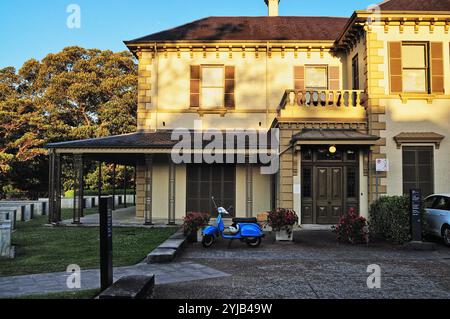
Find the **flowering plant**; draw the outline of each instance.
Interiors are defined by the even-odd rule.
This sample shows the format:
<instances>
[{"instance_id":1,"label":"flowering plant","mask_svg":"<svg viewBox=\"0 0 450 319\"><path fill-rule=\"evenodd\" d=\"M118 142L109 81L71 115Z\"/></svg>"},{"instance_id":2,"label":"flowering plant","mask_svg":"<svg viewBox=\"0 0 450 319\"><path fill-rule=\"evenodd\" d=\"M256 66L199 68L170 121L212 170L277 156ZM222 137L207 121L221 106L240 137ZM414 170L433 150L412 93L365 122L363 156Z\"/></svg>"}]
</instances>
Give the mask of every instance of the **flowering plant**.
<instances>
[{"instance_id":1,"label":"flowering plant","mask_svg":"<svg viewBox=\"0 0 450 319\"><path fill-rule=\"evenodd\" d=\"M347 242L353 244L368 242L369 240L368 233L369 235L367 220L363 217L357 215L355 208L350 208L347 215L341 217L338 225L333 227L333 231L337 234L337 240L341 242Z\"/></svg>"},{"instance_id":2,"label":"flowering plant","mask_svg":"<svg viewBox=\"0 0 450 319\"><path fill-rule=\"evenodd\" d=\"M193 213L188 213L186 217L184 218L183 229L184 235L187 236L194 234L200 229L203 227L208 225L210 220L210 215L205 213L191 212Z\"/></svg>"},{"instance_id":3,"label":"flowering plant","mask_svg":"<svg viewBox=\"0 0 450 319\"><path fill-rule=\"evenodd\" d=\"M294 225L298 223L299 219L295 211L289 209L279 208L273 211L269 212L268 213L268 222L270 227L275 231L288 230L289 227Z\"/></svg>"}]
</instances>

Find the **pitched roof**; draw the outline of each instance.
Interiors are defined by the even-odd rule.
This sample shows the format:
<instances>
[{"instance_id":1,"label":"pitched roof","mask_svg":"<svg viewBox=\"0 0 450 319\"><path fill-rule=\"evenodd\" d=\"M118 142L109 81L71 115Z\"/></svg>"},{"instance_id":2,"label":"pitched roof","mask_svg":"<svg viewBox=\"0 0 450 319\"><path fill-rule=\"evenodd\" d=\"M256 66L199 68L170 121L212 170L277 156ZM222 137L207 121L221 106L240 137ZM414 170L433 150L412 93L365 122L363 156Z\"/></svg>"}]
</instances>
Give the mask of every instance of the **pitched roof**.
<instances>
[{"instance_id":1,"label":"pitched roof","mask_svg":"<svg viewBox=\"0 0 450 319\"><path fill-rule=\"evenodd\" d=\"M379 140L379 137L362 133L358 131L354 130L342 130L328 129L324 130L320 129L304 129L301 133L294 135L292 139L294 141L305 141L328 140L334 140L357 141L374 141Z\"/></svg>"},{"instance_id":2,"label":"pitched roof","mask_svg":"<svg viewBox=\"0 0 450 319\"><path fill-rule=\"evenodd\" d=\"M388 0L379 4L382 11L450 11L450 0Z\"/></svg>"},{"instance_id":3,"label":"pitched roof","mask_svg":"<svg viewBox=\"0 0 450 319\"><path fill-rule=\"evenodd\" d=\"M50 149L57 148L66 148L70 149L75 148L172 148L177 142L171 140L171 132L167 131L160 131L153 133L146 133L140 132L122 135L99 138L64 142L47 144L46 147Z\"/></svg>"},{"instance_id":4,"label":"pitched roof","mask_svg":"<svg viewBox=\"0 0 450 319\"><path fill-rule=\"evenodd\" d=\"M171 149L179 143L181 137L176 133L177 139L172 140L172 131L168 130L161 130L154 132L139 132L128 134L107 137L55 143L47 144L45 148L52 149L138 149ZM266 141L261 141L263 144L267 142L267 146L270 147L271 143L270 131L262 137L255 131L223 131L223 149L228 149L230 140L238 150L242 145L237 141L245 143L245 149L254 149L261 144L256 145L250 144L255 138L257 143L262 138L266 138ZM189 133L191 136L191 144L197 138L203 139L203 148L211 143L211 139L205 139L201 136L195 138L194 131L190 129ZM196 146L192 144L193 150Z\"/></svg>"},{"instance_id":5,"label":"pitched roof","mask_svg":"<svg viewBox=\"0 0 450 319\"><path fill-rule=\"evenodd\" d=\"M334 41L343 30L349 19L340 17L312 17L290 16L279 16L275 17L210 17L195 21L178 27L153 34L124 43L128 44L147 42L174 41L192 41L225 40L229 41L252 40L257 41L290 40L306 41L323 40L329 40Z\"/></svg>"}]
</instances>

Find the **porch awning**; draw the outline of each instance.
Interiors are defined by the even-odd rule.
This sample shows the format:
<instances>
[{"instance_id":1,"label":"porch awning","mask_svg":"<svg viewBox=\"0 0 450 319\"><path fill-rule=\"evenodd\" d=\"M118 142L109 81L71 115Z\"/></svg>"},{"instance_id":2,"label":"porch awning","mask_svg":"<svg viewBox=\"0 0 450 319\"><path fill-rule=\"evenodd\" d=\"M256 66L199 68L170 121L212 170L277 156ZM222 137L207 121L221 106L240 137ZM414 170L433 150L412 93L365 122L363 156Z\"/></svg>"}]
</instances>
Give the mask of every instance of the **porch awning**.
<instances>
[{"instance_id":1,"label":"porch awning","mask_svg":"<svg viewBox=\"0 0 450 319\"><path fill-rule=\"evenodd\" d=\"M92 154L102 152L112 154L141 154L150 153L169 154L172 150L180 141L181 137L177 135L178 139L172 140L172 130L162 130L154 132L138 132L129 134L98 138L74 141L47 144L46 147L53 150L57 153L75 153ZM222 150L217 147L217 152L230 152L234 153L247 152L254 152L270 150L271 145L270 132L260 135L255 131L249 132L239 131L230 133L226 132L216 131L216 133L223 133L221 142ZM191 142L191 149L194 154L199 147L195 140L201 138L200 144L204 148L210 144L214 139L210 136L204 136L196 137L194 131L189 131ZM260 145L265 146L260 149Z\"/></svg>"},{"instance_id":2,"label":"porch awning","mask_svg":"<svg viewBox=\"0 0 450 319\"><path fill-rule=\"evenodd\" d=\"M292 139L292 143L298 145L309 145L324 144L347 145L375 145L380 138L376 136L372 135L365 134L356 130L337 130L329 129L331 130L311 129L305 129L298 134L294 135Z\"/></svg>"}]
</instances>

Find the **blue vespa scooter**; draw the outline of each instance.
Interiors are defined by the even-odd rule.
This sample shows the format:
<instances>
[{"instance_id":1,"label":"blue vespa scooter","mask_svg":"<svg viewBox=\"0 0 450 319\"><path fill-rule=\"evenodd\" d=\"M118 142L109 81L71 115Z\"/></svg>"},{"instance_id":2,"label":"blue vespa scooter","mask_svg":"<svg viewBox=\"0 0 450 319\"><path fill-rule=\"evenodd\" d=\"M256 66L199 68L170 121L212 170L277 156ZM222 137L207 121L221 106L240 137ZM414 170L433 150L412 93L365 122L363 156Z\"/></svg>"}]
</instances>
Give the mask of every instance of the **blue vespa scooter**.
<instances>
[{"instance_id":1,"label":"blue vespa scooter","mask_svg":"<svg viewBox=\"0 0 450 319\"><path fill-rule=\"evenodd\" d=\"M213 196L212 200L218 212L218 217L216 221L216 225L210 226L204 229L202 243L205 248L209 248L213 246L216 241L219 237L230 240L230 245L233 240L237 239L245 243L252 248L256 248L260 246L264 235L258 223L256 218L237 218L233 219L233 225L230 227L224 227L223 217L226 215L230 215L228 211L222 207L217 207Z\"/></svg>"}]
</instances>

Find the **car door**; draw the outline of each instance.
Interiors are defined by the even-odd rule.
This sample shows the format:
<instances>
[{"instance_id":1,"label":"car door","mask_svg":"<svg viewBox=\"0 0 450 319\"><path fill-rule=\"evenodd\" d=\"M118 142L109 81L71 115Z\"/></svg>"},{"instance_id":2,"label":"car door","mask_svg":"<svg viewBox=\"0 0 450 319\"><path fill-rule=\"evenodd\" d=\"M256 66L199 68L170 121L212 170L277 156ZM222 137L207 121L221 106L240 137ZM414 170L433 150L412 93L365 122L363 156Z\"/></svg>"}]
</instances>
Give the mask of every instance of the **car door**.
<instances>
[{"instance_id":1,"label":"car door","mask_svg":"<svg viewBox=\"0 0 450 319\"><path fill-rule=\"evenodd\" d=\"M441 230L443 223L444 218L449 208L449 200L448 198L443 196L439 196L433 204L432 215L431 213L430 220L430 227L432 232L436 235L441 236Z\"/></svg>"},{"instance_id":2,"label":"car door","mask_svg":"<svg viewBox=\"0 0 450 319\"><path fill-rule=\"evenodd\" d=\"M443 199L444 199L441 204L436 211L435 226L435 230L437 235L442 236L442 233L441 233L443 225L447 223L447 225L449 220L450 214L450 198L444 195Z\"/></svg>"},{"instance_id":3,"label":"car door","mask_svg":"<svg viewBox=\"0 0 450 319\"><path fill-rule=\"evenodd\" d=\"M426 212L425 216L428 228L428 231L431 233L436 234L436 220L439 214L437 210L436 209L438 203L440 202L441 198L440 196L431 196L426 199L425 204L425 208Z\"/></svg>"}]
</instances>

